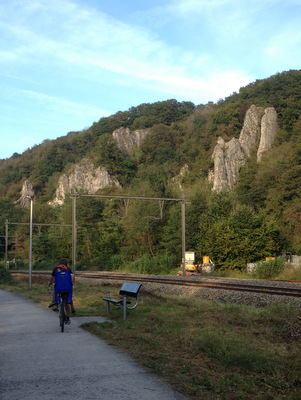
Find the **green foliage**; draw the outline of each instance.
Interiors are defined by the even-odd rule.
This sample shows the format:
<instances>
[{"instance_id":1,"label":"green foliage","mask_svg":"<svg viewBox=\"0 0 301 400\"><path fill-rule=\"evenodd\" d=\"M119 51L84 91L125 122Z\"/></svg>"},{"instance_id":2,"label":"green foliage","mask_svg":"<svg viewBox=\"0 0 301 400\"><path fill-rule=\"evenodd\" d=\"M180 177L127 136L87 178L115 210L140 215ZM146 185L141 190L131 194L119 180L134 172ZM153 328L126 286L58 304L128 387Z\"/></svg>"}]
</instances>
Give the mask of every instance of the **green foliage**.
<instances>
[{"instance_id":1,"label":"green foliage","mask_svg":"<svg viewBox=\"0 0 301 400\"><path fill-rule=\"evenodd\" d=\"M152 127L157 124L161 124L170 125L174 122L179 121L187 117L192 113L195 108L194 104L191 102L182 102L180 103L173 99L167 101L152 103L154 104L142 104L137 107L132 107L130 110L131 113L135 115L135 119L132 124L131 127L132 130Z\"/></svg>"},{"instance_id":2,"label":"green foliage","mask_svg":"<svg viewBox=\"0 0 301 400\"><path fill-rule=\"evenodd\" d=\"M272 254L280 250L283 246L283 239L279 231L274 222L267 217L263 212L256 212L250 207L246 205L235 205L234 200L230 201L229 194L221 193L215 196L215 200L211 205L205 215L201 217L203 229L202 239L199 246L199 254L209 254L217 268L226 269L236 269L245 270L247 263L252 262Z\"/></svg>"},{"instance_id":3,"label":"green foliage","mask_svg":"<svg viewBox=\"0 0 301 400\"><path fill-rule=\"evenodd\" d=\"M123 246L124 240L124 235L122 226L118 217L117 219L118 211L118 203L111 201L104 209L102 220L97 223L97 232L98 240L91 244L94 248L94 255L100 267L101 265L103 269L118 269L123 263L123 257L119 255L121 247Z\"/></svg>"},{"instance_id":4,"label":"green foliage","mask_svg":"<svg viewBox=\"0 0 301 400\"><path fill-rule=\"evenodd\" d=\"M41 155L40 160L36 164L35 168L35 172L32 177L32 181L36 178L42 183L40 184L45 184L53 173L62 171L63 164L64 158L63 160L62 154L60 154L58 146L55 144L48 146Z\"/></svg>"},{"instance_id":5,"label":"green foliage","mask_svg":"<svg viewBox=\"0 0 301 400\"><path fill-rule=\"evenodd\" d=\"M135 174L137 169L136 162L132 159L126 156L117 146L112 136L108 134L103 134L98 140L93 151L94 157L96 161L96 165L98 165L106 168L108 172L111 176L116 177L119 182L123 185L128 184Z\"/></svg>"},{"instance_id":6,"label":"green foliage","mask_svg":"<svg viewBox=\"0 0 301 400\"><path fill-rule=\"evenodd\" d=\"M267 351L263 351L259 352L247 347L243 346L239 338L231 337L229 338L221 336L218 332L202 333L200 340L199 350L216 360L220 364L227 368L239 367L249 371L262 372L269 374L274 372L275 364L273 358L273 352L268 353Z\"/></svg>"},{"instance_id":7,"label":"green foliage","mask_svg":"<svg viewBox=\"0 0 301 400\"><path fill-rule=\"evenodd\" d=\"M5 250L5 226L6 220L14 223L21 220L24 215L25 215L26 211L20 208L16 208L11 200L7 199L0 199L0 258L4 258ZM16 234L16 225L8 225L8 231L9 241L7 245L8 249L8 260L14 257L14 244L12 239Z\"/></svg>"},{"instance_id":8,"label":"green foliage","mask_svg":"<svg viewBox=\"0 0 301 400\"><path fill-rule=\"evenodd\" d=\"M278 276L284 271L285 265L284 259L282 257L278 257L274 260L266 261L261 261L257 263L256 262L256 267L251 275L255 277L255 278L262 279L272 279Z\"/></svg>"},{"instance_id":9,"label":"green foliage","mask_svg":"<svg viewBox=\"0 0 301 400\"><path fill-rule=\"evenodd\" d=\"M175 269L175 256L171 256L163 255L155 257L145 254L133 262L130 268L133 272L141 274L152 274L157 275L168 274Z\"/></svg>"},{"instance_id":10,"label":"green foliage","mask_svg":"<svg viewBox=\"0 0 301 400\"><path fill-rule=\"evenodd\" d=\"M275 220L280 228L283 236L286 237L286 249L298 253L301 251L299 235L301 223L300 217L301 175L300 150L301 148L300 144L301 133L298 120L294 129L294 140L288 142L284 142L270 150L261 163L257 163L255 159L250 159L242 169L240 175L240 182L235 191L239 200L253 207L257 210L261 209L268 215L271 220Z\"/></svg>"},{"instance_id":11,"label":"green foliage","mask_svg":"<svg viewBox=\"0 0 301 400\"><path fill-rule=\"evenodd\" d=\"M54 141L46 140L40 145L0 162L0 231L4 236L5 219L28 223L30 212L15 207L14 203L20 196L22 184L26 178L33 184L35 192L34 223L72 223L72 209L71 198L67 196L62 207L52 208L46 204L54 195L59 177L84 158L90 158L96 166L105 167L111 176L119 181L122 187L117 191L126 195L179 198L182 190L188 202L186 206L186 249L197 251L199 257L209 255L219 269L245 269L247 262L253 262L277 252L301 253L301 210L300 206L301 184L301 71L288 71L254 82L216 104L210 103L196 107L190 102L179 102L173 99L151 104L143 104L101 119L89 128L79 132L72 132ZM176 265L181 262L182 248L180 203L166 202L162 205L152 201L130 202L127 206L121 201L103 202L93 199L80 199L77 203L78 232L77 255L78 265L84 269L117 269L142 257L143 270L160 270L157 260L159 254L174 255ZM212 166L212 155L217 136L221 136L227 141L239 134L243 125L246 112L251 104L264 107L271 106L276 108L280 128L272 149L265 153L260 163L252 156L240 170L240 181L232 193L212 193L207 184L208 171ZM71 260L72 252L71 228L65 227L61 233L57 227L34 228L34 262L37 266L57 259L57 255L63 254ZM121 126L131 130L149 128L150 132L142 146L134 150L130 157L121 151L112 137L112 132ZM10 236L18 235L18 257L27 263L29 248L28 226L10 226L9 232ZM15 257L15 247L12 239L8 243L9 259ZM0 238L0 256L4 257L4 238Z\"/></svg>"},{"instance_id":12,"label":"green foliage","mask_svg":"<svg viewBox=\"0 0 301 400\"><path fill-rule=\"evenodd\" d=\"M142 149L144 156L140 161L148 164L154 162L158 164L170 163L174 161L175 156L174 145L174 138L171 133L170 129L167 125L159 124L161 125L156 125L150 130L150 134L147 136L142 145Z\"/></svg>"},{"instance_id":13,"label":"green foliage","mask_svg":"<svg viewBox=\"0 0 301 400\"><path fill-rule=\"evenodd\" d=\"M163 227L163 231L162 240L160 244L160 248L168 252L168 254L174 254L176 257L176 263L179 264L181 263L182 255L182 248L181 250L182 243L181 220L181 209L178 203L171 206L170 209L169 217L167 221L165 226Z\"/></svg>"},{"instance_id":14,"label":"green foliage","mask_svg":"<svg viewBox=\"0 0 301 400\"><path fill-rule=\"evenodd\" d=\"M126 261L122 255L118 254L114 254L110 257L109 264L109 270L111 270L116 271L121 270L125 267L126 263Z\"/></svg>"},{"instance_id":15,"label":"green foliage","mask_svg":"<svg viewBox=\"0 0 301 400\"><path fill-rule=\"evenodd\" d=\"M0 283L3 284L9 283L13 281L12 277L10 273L4 266L0 265Z\"/></svg>"},{"instance_id":16,"label":"green foliage","mask_svg":"<svg viewBox=\"0 0 301 400\"><path fill-rule=\"evenodd\" d=\"M240 121L239 107L235 104L230 103L223 104L223 107L219 108L215 114L213 120L215 129L218 130L219 125L223 131L220 130L219 134L223 133L221 136L224 136L224 132L227 133L227 127L230 127L232 136L234 135L236 137L238 136L242 128L242 121Z\"/></svg>"},{"instance_id":17,"label":"green foliage","mask_svg":"<svg viewBox=\"0 0 301 400\"><path fill-rule=\"evenodd\" d=\"M202 218L207 214L208 210L208 196L207 187L202 191L198 189L196 193L194 192L192 196L188 199L189 203L186 207L185 213L186 231L186 249L197 249L201 241L201 237L203 233ZM208 195L211 196L211 194Z\"/></svg>"},{"instance_id":18,"label":"green foliage","mask_svg":"<svg viewBox=\"0 0 301 400\"><path fill-rule=\"evenodd\" d=\"M39 264L37 263L45 262L49 265L56 261L57 257L56 250L56 241L60 239L56 238L53 238L48 232L44 231L39 234L34 236L33 241L32 247L34 256L34 264Z\"/></svg>"},{"instance_id":19,"label":"green foliage","mask_svg":"<svg viewBox=\"0 0 301 400\"><path fill-rule=\"evenodd\" d=\"M300 115L301 101L301 70L292 70L283 73L279 73L265 80L258 80L245 87L240 89L239 95L233 96L236 101L242 100L250 104L254 103L263 106L274 106L279 116L280 126L289 131L291 131L295 122L297 121ZM231 97L225 100L227 101L232 101Z\"/></svg>"}]
</instances>

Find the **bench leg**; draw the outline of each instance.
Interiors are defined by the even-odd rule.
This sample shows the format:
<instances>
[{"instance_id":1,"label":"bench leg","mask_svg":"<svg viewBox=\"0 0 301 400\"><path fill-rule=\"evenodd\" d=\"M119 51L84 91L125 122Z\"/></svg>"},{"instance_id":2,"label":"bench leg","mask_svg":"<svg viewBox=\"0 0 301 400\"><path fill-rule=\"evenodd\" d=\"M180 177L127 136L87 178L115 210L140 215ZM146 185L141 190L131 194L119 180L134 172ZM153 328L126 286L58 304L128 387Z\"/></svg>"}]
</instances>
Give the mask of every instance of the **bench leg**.
<instances>
[{"instance_id":1,"label":"bench leg","mask_svg":"<svg viewBox=\"0 0 301 400\"><path fill-rule=\"evenodd\" d=\"M107 314L110 314L110 302L109 301L105 302L108 304L106 306L107 310ZM110 292L107 292L107 298L110 298Z\"/></svg>"},{"instance_id":2,"label":"bench leg","mask_svg":"<svg viewBox=\"0 0 301 400\"><path fill-rule=\"evenodd\" d=\"M125 294L123 297L123 320L126 320L127 310L127 297Z\"/></svg>"}]
</instances>

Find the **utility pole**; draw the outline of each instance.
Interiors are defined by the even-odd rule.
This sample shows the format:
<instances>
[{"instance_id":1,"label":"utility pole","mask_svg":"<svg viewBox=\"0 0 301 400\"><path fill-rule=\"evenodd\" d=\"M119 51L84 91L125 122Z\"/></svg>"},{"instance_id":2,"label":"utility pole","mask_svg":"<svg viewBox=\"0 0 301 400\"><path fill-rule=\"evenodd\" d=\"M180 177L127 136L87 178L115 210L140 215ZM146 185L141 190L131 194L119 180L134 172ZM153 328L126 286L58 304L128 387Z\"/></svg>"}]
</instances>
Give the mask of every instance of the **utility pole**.
<instances>
[{"instance_id":1,"label":"utility pole","mask_svg":"<svg viewBox=\"0 0 301 400\"><path fill-rule=\"evenodd\" d=\"M29 264L29 288L31 291L32 287L32 243L33 225L33 197L29 196L26 197L29 199L30 199L30 245Z\"/></svg>"},{"instance_id":2,"label":"utility pole","mask_svg":"<svg viewBox=\"0 0 301 400\"><path fill-rule=\"evenodd\" d=\"M185 196L183 192L181 198L182 198L181 203L181 216L182 234L182 257L183 273L184 277L186 275L185 264L185 254L186 240L185 223L186 225L185 218Z\"/></svg>"},{"instance_id":3,"label":"utility pole","mask_svg":"<svg viewBox=\"0 0 301 400\"><path fill-rule=\"evenodd\" d=\"M16 232L15 235L15 268L17 268L17 264L18 252L18 236Z\"/></svg>"},{"instance_id":4,"label":"utility pole","mask_svg":"<svg viewBox=\"0 0 301 400\"><path fill-rule=\"evenodd\" d=\"M76 268L76 253L77 235L77 231L76 212L76 194L74 189L73 194L72 213L72 270L73 274L75 274Z\"/></svg>"},{"instance_id":5,"label":"utility pole","mask_svg":"<svg viewBox=\"0 0 301 400\"><path fill-rule=\"evenodd\" d=\"M6 220L5 225L5 268L9 269L8 268L8 264L7 266L8 258L8 253L7 255L8 251L8 220Z\"/></svg>"}]
</instances>

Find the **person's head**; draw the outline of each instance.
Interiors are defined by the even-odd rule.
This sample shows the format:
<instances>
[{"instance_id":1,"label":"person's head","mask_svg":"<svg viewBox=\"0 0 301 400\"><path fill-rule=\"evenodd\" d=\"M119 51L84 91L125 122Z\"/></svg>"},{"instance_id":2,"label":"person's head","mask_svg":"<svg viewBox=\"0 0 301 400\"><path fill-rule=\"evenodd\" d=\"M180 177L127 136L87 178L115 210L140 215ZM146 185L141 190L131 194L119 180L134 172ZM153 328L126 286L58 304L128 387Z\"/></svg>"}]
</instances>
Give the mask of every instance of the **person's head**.
<instances>
[{"instance_id":1,"label":"person's head","mask_svg":"<svg viewBox=\"0 0 301 400\"><path fill-rule=\"evenodd\" d=\"M60 258L59 263L59 265L63 265L67 266L67 262L68 262L66 258Z\"/></svg>"}]
</instances>

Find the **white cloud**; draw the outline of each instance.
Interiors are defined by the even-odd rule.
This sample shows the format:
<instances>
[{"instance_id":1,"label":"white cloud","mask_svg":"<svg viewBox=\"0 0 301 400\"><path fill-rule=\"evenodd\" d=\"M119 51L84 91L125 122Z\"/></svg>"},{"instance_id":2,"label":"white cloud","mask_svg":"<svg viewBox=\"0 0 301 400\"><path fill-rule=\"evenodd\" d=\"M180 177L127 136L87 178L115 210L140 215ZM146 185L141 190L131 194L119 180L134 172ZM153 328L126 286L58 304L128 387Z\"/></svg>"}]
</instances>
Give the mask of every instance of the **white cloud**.
<instances>
[{"instance_id":1,"label":"white cloud","mask_svg":"<svg viewBox=\"0 0 301 400\"><path fill-rule=\"evenodd\" d=\"M197 104L214 101L227 96L253 81L287 69L300 68L300 54L301 34L299 28L300 0L180 0L168 0L145 2L138 0L127 1L126 11L114 8L114 2L75 0L5 0L0 3L0 27L1 125L1 134L14 130L23 136L25 131L37 134L36 144L49 137L58 137L71 130L78 130L101 117L142 103L174 98L180 101L190 100Z\"/></svg>"},{"instance_id":2,"label":"white cloud","mask_svg":"<svg viewBox=\"0 0 301 400\"><path fill-rule=\"evenodd\" d=\"M209 54L199 54L176 47L170 47L149 31L140 27L127 25L100 12L93 13L75 6L72 2L49 3L35 3L27 7L23 14L17 14L17 21L25 21L26 25L10 26L10 33L18 43L13 49L14 57L19 56L21 62L28 60L37 65L42 62L60 70L71 71L73 75L86 74L88 79L92 79L96 82L102 80L102 69L119 76L117 80L127 86L129 82L161 92L165 91L174 97L181 96L192 96L193 101L200 102L204 96L200 93L206 93L207 98L215 99L227 94L222 90L217 94L220 87L229 87L224 82L225 71L215 69L216 76L207 73L213 68L209 65ZM179 11L193 11L200 3L199 1L178 2ZM235 76L230 82L236 82L247 83L248 77L239 72L229 71L228 75ZM208 9L208 3L216 8L217 2L202 2L202 7ZM218 4L225 4L227 0L219 0ZM50 27L55 23L55 29ZM46 23L44 18L47 13Z\"/></svg>"},{"instance_id":3,"label":"white cloud","mask_svg":"<svg viewBox=\"0 0 301 400\"><path fill-rule=\"evenodd\" d=\"M25 96L29 100L39 103L40 105L44 103L47 108L48 106L51 111L55 110L61 113L66 114L74 114L78 116L89 116L93 117L96 115L108 116L109 114L107 111L101 110L94 107L89 107L89 106L73 102L71 102L61 98L32 91L28 90L21 90L20 93L21 96Z\"/></svg>"}]
</instances>

